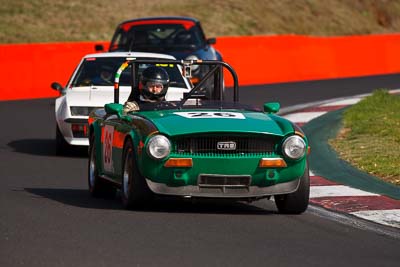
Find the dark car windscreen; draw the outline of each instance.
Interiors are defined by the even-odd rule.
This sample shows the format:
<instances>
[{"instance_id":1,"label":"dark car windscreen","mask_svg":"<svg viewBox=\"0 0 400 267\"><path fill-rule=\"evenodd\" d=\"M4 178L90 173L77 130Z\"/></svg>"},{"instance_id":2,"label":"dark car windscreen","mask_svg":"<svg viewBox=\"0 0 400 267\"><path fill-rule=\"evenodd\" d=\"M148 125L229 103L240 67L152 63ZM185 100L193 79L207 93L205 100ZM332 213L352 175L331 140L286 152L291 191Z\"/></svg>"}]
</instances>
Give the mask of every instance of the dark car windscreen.
<instances>
[{"instance_id":1,"label":"dark car windscreen","mask_svg":"<svg viewBox=\"0 0 400 267\"><path fill-rule=\"evenodd\" d=\"M151 25L139 25L133 26L126 31L122 28L120 28L114 37L110 47L110 51L141 51L143 52L150 51L162 53L174 51L187 50L195 50L204 46L205 44L204 38L201 31L197 25L192 27L189 29L185 29L183 25L179 24L157 24Z\"/></svg>"},{"instance_id":2,"label":"dark car windscreen","mask_svg":"<svg viewBox=\"0 0 400 267\"><path fill-rule=\"evenodd\" d=\"M87 58L83 61L70 85L73 87L90 86L113 86L115 78L115 75L118 69L127 58L121 57L93 57L91 58ZM156 64L156 65L164 68L168 72L170 79L170 86L176 87L187 88L180 71L176 64ZM131 66L123 71L120 77L120 86L131 86L132 81ZM139 66L138 75L140 76L143 70L152 65L150 64L140 64ZM142 58L146 60L151 58Z\"/></svg>"}]
</instances>

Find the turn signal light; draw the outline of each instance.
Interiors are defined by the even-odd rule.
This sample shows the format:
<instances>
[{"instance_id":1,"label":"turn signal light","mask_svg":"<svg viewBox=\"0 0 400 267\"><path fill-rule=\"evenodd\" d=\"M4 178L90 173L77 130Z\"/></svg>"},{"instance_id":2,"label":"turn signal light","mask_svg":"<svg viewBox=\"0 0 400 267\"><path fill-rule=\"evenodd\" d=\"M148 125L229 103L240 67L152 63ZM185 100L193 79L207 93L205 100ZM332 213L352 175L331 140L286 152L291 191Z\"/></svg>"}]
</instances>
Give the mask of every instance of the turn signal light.
<instances>
[{"instance_id":1,"label":"turn signal light","mask_svg":"<svg viewBox=\"0 0 400 267\"><path fill-rule=\"evenodd\" d=\"M201 80L197 77L193 77L191 79L190 77L190 81L194 84L196 84Z\"/></svg>"},{"instance_id":2,"label":"turn signal light","mask_svg":"<svg viewBox=\"0 0 400 267\"><path fill-rule=\"evenodd\" d=\"M280 158L262 158L259 163L259 167L264 168L271 168L273 167L278 168L287 167L287 166L286 162L282 159Z\"/></svg>"},{"instance_id":3,"label":"turn signal light","mask_svg":"<svg viewBox=\"0 0 400 267\"><path fill-rule=\"evenodd\" d=\"M193 165L193 163L192 158L170 158L165 162L164 167L192 167Z\"/></svg>"}]
</instances>

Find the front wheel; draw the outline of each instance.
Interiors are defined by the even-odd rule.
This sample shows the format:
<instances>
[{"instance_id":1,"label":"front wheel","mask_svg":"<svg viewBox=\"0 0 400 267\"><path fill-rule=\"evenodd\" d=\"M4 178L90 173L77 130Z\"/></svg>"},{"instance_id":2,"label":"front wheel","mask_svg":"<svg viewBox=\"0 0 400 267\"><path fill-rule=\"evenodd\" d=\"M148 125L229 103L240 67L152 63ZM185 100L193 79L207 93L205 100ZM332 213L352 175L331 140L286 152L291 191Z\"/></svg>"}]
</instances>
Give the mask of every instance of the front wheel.
<instances>
[{"instance_id":1,"label":"front wheel","mask_svg":"<svg viewBox=\"0 0 400 267\"><path fill-rule=\"evenodd\" d=\"M140 173L137 167L136 157L135 156L132 141L128 140L125 145L123 155L123 167L122 188L122 192L121 197L123 206L127 209L138 208L151 201L151 197L152 195L150 190L148 187L144 177Z\"/></svg>"},{"instance_id":2,"label":"front wheel","mask_svg":"<svg viewBox=\"0 0 400 267\"><path fill-rule=\"evenodd\" d=\"M96 146L94 141L94 137L92 135L89 150L88 173L88 185L90 194L94 197L111 197L115 196L116 189L110 184L104 180L99 177L98 170L96 155Z\"/></svg>"},{"instance_id":3,"label":"front wheel","mask_svg":"<svg viewBox=\"0 0 400 267\"><path fill-rule=\"evenodd\" d=\"M309 203L310 183L308 163L307 164L303 175L300 179L300 183L298 188L295 192L283 195L278 195L274 196L275 202L279 212L285 214L299 214L304 212L307 208Z\"/></svg>"}]
</instances>

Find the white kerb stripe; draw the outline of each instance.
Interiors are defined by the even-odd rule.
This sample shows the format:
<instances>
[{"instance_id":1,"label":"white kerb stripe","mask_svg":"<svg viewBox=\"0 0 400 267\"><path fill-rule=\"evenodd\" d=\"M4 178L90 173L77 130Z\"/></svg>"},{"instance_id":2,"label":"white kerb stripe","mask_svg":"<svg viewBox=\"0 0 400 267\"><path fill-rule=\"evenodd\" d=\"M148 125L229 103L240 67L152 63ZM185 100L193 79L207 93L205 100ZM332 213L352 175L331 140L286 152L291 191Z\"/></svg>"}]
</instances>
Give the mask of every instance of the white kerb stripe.
<instances>
[{"instance_id":1,"label":"white kerb stripe","mask_svg":"<svg viewBox=\"0 0 400 267\"><path fill-rule=\"evenodd\" d=\"M359 217L368 220L376 222L382 224L398 228L400 228L400 211L399 209L396 209L392 210L375 210L361 211L349 213Z\"/></svg>"},{"instance_id":2,"label":"white kerb stripe","mask_svg":"<svg viewBox=\"0 0 400 267\"><path fill-rule=\"evenodd\" d=\"M342 185L333 185L331 186L311 186L310 191L310 198L325 197L346 196L380 196L377 194L368 192L357 189Z\"/></svg>"},{"instance_id":3,"label":"white kerb stripe","mask_svg":"<svg viewBox=\"0 0 400 267\"><path fill-rule=\"evenodd\" d=\"M305 123L326 113L327 112L300 112L298 113L294 113L283 116L285 118L293 122L301 123Z\"/></svg>"},{"instance_id":4,"label":"white kerb stripe","mask_svg":"<svg viewBox=\"0 0 400 267\"><path fill-rule=\"evenodd\" d=\"M322 106L329 106L346 105L352 105L357 103L363 98L348 98L350 99L338 100L340 101L331 102L321 105Z\"/></svg>"}]
</instances>

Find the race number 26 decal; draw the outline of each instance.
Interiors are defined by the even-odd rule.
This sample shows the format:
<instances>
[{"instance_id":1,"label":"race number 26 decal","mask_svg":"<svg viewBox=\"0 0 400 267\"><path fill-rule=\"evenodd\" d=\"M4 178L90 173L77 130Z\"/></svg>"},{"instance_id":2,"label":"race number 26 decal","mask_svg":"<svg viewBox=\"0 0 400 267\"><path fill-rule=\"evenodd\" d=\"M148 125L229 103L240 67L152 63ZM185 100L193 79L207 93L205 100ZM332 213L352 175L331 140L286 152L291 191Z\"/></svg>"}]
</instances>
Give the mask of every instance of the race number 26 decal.
<instances>
[{"instance_id":1,"label":"race number 26 decal","mask_svg":"<svg viewBox=\"0 0 400 267\"><path fill-rule=\"evenodd\" d=\"M113 135L114 131L114 127L107 124L104 128L104 134L103 153L103 164L104 170L108 172L113 172L112 151Z\"/></svg>"},{"instance_id":2,"label":"race number 26 decal","mask_svg":"<svg viewBox=\"0 0 400 267\"><path fill-rule=\"evenodd\" d=\"M244 115L240 113L232 112L217 112L219 111L213 112L204 112L200 111L198 112L174 112L174 114L187 118L194 119L210 118L229 119L245 119Z\"/></svg>"}]
</instances>

